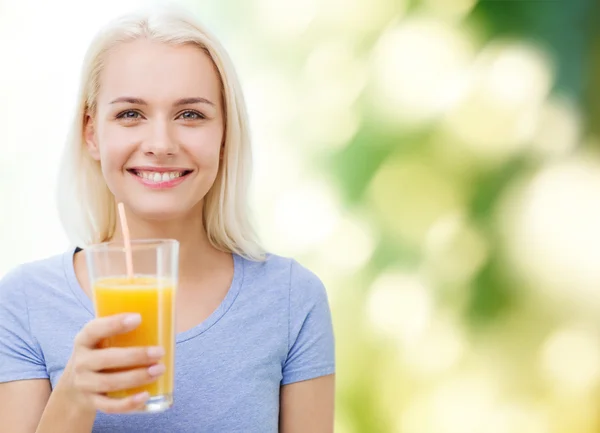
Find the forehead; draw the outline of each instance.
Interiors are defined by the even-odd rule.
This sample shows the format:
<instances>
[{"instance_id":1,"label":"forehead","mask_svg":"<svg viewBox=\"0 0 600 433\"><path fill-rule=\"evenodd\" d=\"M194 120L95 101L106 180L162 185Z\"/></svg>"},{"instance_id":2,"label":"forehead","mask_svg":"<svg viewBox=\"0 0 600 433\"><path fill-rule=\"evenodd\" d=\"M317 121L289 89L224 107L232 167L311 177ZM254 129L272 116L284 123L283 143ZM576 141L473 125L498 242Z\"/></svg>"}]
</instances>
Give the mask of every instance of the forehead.
<instances>
[{"instance_id":1,"label":"forehead","mask_svg":"<svg viewBox=\"0 0 600 433\"><path fill-rule=\"evenodd\" d=\"M187 97L205 97L218 105L220 93L220 82L218 73L209 55L197 46L191 44L173 45L142 39L130 42L121 43L108 52L104 60L104 64L100 77L99 103L118 97L126 96L143 98L151 102L165 102Z\"/></svg>"}]
</instances>

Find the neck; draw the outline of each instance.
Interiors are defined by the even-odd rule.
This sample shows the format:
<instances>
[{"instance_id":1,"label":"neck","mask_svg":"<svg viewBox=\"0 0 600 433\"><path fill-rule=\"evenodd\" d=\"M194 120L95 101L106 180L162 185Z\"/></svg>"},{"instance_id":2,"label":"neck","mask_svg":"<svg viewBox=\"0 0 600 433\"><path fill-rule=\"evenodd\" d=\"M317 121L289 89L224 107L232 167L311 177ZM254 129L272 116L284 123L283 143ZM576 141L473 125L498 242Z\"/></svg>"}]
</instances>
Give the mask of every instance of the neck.
<instances>
[{"instance_id":1,"label":"neck","mask_svg":"<svg viewBox=\"0 0 600 433\"><path fill-rule=\"evenodd\" d=\"M210 244L203 223L201 215L195 214L175 220L163 221L150 221L137 218L133 213L127 212L127 218L131 239L176 239L179 243L179 280L193 279L207 268L213 266L216 260L222 259L223 253ZM123 241L122 230L119 219L117 217L117 226L112 241Z\"/></svg>"}]
</instances>

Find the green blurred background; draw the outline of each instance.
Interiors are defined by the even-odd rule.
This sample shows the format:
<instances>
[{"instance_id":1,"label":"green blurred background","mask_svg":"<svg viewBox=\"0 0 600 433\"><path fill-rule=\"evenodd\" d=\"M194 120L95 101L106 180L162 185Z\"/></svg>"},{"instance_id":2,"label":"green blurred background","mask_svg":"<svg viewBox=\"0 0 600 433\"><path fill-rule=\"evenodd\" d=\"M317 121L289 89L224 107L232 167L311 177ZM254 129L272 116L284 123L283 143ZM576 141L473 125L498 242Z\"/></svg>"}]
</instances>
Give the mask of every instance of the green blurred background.
<instances>
[{"instance_id":1,"label":"green blurred background","mask_svg":"<svg viewBox=\"0 0 600 433\"><path fill-rule=\"evenodd\" d=\"M592 0L211 0L185 0L230 50L244 86L251 116L255 150L253 202L261 235L270 251L297 258L325 281L332 307L337 345L336 433L600 433L600 126L600 5ZM83 50L99 24L124 10L122 2L33 1L11 2L0 0L0 39L8 62L0 69L4 192L11 213L2 215L1 243L15 246L0 253L0 273L21 261L56 252L61 234L48 179L65 135ZM9 157L23 158L33 176L14 184L18 169ZM34 197L48 217L41 221L23 198Z\"/></svg>"},{"instance_id":2,"label":"green blurred background","mask_svg":"<svg viewBox=\"0 0 600 433\"><path fill-rule=\"evenodd\" d=\"M215 21L242 72L255 125L257 160L255 199L262 234L271 250L297 257L325 280L333 310L338 355L337 433L588 433L600 431L600 164L598 158L600 54L599 7L591 1L356 0L292 1L270 0L247 2L229 0L214 7ZM202 15L203 4L193 3Z\"/></svg>"}]
</instances>

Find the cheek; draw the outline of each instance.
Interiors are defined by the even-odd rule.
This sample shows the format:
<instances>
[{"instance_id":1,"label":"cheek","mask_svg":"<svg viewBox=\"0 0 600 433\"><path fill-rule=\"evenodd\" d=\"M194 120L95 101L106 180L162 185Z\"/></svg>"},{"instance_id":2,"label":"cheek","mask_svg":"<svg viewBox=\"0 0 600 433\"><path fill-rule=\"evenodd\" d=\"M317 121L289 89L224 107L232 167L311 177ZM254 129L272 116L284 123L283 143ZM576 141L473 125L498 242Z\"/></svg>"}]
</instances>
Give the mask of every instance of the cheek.
<instances>
[{"instance_id":1,"label":"cheek","mask_svg":"<svg viewBox=\"0 0 600 433\"><path fill-rule=\"evenodd\" d=\"M218 168L220 156L220 152L222 137L222 128L215 127L213 128L207 128L191 129L187 131L182 131L181 137L181 141L184 145L188 154L194 158L196 163L202 168L208 169L213 168Z\"/></svg>"},{"instance_id":2,"label":"cheek","mask_svg":"<svg viewBox=\"0 0 600 433\"><path fill-rule=\"evenodd\" d=\"M101 162L104 172L112 171L116 169L120 170L133 150L135 139L132 133L134 131L124 128L112 125L107 125L98 131L98 138Z\"/></svg>"}]
</instances>

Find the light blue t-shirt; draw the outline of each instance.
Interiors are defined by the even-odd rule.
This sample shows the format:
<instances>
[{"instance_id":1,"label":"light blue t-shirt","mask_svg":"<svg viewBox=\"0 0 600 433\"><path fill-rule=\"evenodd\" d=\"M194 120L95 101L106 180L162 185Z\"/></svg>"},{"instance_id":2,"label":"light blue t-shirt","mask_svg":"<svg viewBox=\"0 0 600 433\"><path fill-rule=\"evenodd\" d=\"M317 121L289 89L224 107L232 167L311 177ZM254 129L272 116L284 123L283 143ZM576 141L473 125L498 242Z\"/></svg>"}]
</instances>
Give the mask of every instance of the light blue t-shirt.
<instances>
[{"instance_id":1,"label":"light blue t-shirt","mask_svg":"<svg viewBox=\"0 0 600 433\"><path fill-rule=\"evenodd\" d=\"M234 254L234 274L231 286L224 300L208 318L196 327L177 335L176 344L174 406L165 412L154 414L108 415L98 412L93 433L255 433L278 432L280 386L334 373L334 340L327 296L321 281L311 272L293 260L270 254L265 262L253 262ZM73 268L73 249L64 254L16 267L0 281L0 383L24 379L49 378L53 387L57 383L72 352L73 341L79 330L94 317L92 302L79 285Z\"/></svg>"}]
</instances>

